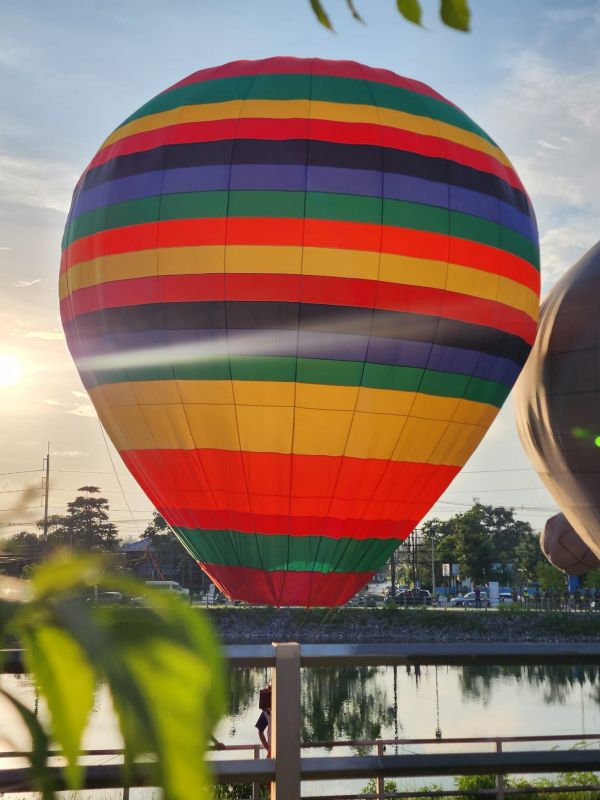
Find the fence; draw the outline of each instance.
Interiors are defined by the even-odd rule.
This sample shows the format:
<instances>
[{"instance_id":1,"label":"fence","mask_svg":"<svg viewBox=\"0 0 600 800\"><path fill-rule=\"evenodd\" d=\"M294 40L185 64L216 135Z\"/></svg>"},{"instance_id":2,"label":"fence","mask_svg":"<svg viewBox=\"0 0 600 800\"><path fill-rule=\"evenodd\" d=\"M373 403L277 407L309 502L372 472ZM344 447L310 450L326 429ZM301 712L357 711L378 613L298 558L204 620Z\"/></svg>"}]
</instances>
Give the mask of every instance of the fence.
<instances>
[{"instance_id":1,"label":"fence","mask_svg":"<svg viewBox=\"0 0 600 800\"><path fill-rule=\"evenodd\" d=\"M504 785L503 775L511 774L594 771L600 767L599 749L557 751L545 750L505 751L504 746L507 742L550 741L578 739L583 737L540 736L536 737L495 737L488 739L388 740L330 743L335 747L361 744L376 747L375 755L304 756L302 751L325 743L314 742L302 744L300 740L300 668L321 666L465 664L482 663L502 664L521 663L600 663L600 643L500 644L321 645L301 645L294 643L278 643L273 645L235 646L224 648L231 667L273 667L272 758L261 759L255 746L233 746L232 750L252 749L254 758L212 761L211 765L218 783L252 783L254 799L258 797L258 785L270 782L270 800L301 800L301 782L346 778L377 779L375 798L417 796L415 792L384 795L384 778L389 777L421 777L492 774L497 776L496 787L491 793L501 800L513 792ZM385 746L410 742L425 744L492 744L492 752L462 752L397 755L386 754ZM86 766L85 785L89 789L122 787L122 773L119 764ZM0 770L0 792L22 792L32 790L30 771L26 768ZM4 659L3 672L22 673L23 667L19 651L10 651ZM130 786L148 786L151 779L148 765L136 764ZM55 767L56 789L64 788L61 767ZM349 800L360 795L330 795L328 800ZM446 791L440 796L451 796L457 792ZM600 787L575 787L595 790Z\"/></svg>"}]
</instances>

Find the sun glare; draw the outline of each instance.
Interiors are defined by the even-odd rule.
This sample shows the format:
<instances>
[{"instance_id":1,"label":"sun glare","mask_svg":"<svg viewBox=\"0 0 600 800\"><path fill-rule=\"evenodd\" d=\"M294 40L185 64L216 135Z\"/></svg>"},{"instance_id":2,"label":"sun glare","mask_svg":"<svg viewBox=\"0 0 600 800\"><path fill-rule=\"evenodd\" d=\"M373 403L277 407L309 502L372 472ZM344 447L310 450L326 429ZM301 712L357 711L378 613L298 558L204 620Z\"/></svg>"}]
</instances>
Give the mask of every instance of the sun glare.
<instances>
[{"instance_id":1,"label":"sun glare","mask_svg":"<svg viewBox=\"0 0 600 800\"><path fill-rule=\"evenodd\" d=\"M16 385L19 381L23 373L21 362L17 356L10 354L0 354L0 388L5 387L11 387Z\"/></svg>"}]
</instances>

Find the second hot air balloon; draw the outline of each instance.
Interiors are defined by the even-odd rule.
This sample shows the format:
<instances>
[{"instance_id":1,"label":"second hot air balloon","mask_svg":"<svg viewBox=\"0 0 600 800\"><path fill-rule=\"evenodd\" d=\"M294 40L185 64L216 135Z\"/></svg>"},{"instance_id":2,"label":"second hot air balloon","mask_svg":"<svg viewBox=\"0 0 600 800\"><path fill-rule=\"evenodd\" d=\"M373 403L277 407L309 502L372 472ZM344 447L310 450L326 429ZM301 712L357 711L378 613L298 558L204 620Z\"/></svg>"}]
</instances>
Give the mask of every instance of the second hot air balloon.
<instances>
[{"instance_id":1,"label":"second hot air balloon","mask_svg":"<svg viewBox=\"0 0 600 800\"><path fill-rule=\"evenodd\" d=\"M336 605L354 594L424 516L475 449L515 382L535 337L539 291L538 239L531 205L514 168L492 139L464 113L425 84L352 62L276 58L232 63L193 74L143 105L108 137L77 184L64 238L60 285L62 319L71 352L99 416L130 471L200 565L230 597L278 605Z\"/></svg>"}]
</instances>

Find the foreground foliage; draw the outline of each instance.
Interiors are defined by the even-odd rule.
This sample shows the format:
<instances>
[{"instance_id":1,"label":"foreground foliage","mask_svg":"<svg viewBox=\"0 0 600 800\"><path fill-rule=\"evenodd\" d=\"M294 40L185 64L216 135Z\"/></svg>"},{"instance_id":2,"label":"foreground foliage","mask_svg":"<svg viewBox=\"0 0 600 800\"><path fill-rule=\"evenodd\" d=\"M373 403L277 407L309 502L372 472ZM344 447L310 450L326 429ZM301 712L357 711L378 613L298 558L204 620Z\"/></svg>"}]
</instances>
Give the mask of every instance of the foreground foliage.
<instances>
[{"instance_id":1,"label":"foreground foliage","mask_svg":"<svg viewBox=\"0 0 600 800\"><path fill-rule=\"evenodd\" d=\"M504 783L506 789L518 789L559 787L558 791L538 795L548 800L598 800L599 794L597 790L581 791L568 791L568 787L581 787L600 784L600 778L594 773L579 773L563 773L547 778L519 779L513 779L507 776ZM458 776L454 781L457 790L475 793L457 796L456 800L489 800L491 794L482 792L496 789L496 777L492 775L474 775L472 776ZM393 796L394 793L403 791L426 792L443 791L442 786L437 784L421 786L414 786L407 790L399 786L396 780L385 779L385 793ZM362 789L362 794L369 795L377 793L376 779L371 779ZM515 792L509 796L514 800L528 800L536 794ZM405 797L405 800L418 800L416 798ZM476 793L482 791L481 795Z\"/></svg>"},{"instance_id":2,"label":"foreground foliage","mask_svg":"<svg viewBox=\"0 0 600 800\"><path fill-rule=\"evenodd\" d=\"M0 596L0 636L5 647L8 637L24 648L25 663L49 709L50 724L47 729L36 715L4 691L0 692L16 709L28 730L32 745L30 761L38 790L46 800L54 797L53 776L48 767L48 752L53 739L68 760L65 775L68 787L75 790L82 786L82 770L78 763L81 742L98 685L105 682L110 690L125 748L124 785L135 760L142 756L152 762L153 784L162 787L165 800L190 800L210 796L203 756L209 735L224 708L223 670L214 635L201 613L166 593L150 592L133 579L106 575L102 559L90 557L70 558L60 554L33 572L30 584L5 579ZM131 597L145 590L144 606L102 606L85 599L93 590L118 591Z\"/></svg>"},{"instance_id":3,"label":"foreground foliage","mask_svg":"<svg viewBox=\"0 0 600 800\"><path fill-rule=\"evenodd\" d=\"M439 0L439 15L443 25L462 31L470 31L470 10L468 0ZM399 13L408 21L418 26L422 26L422 10L420 0L396 0L396 7ZM312 10L320 24L332 31L333 26L321 0L309 0ZM355 0L345 0L347 7L354 19L360 22L365 22L358 11Z\"/></svg>"}]
</instances>

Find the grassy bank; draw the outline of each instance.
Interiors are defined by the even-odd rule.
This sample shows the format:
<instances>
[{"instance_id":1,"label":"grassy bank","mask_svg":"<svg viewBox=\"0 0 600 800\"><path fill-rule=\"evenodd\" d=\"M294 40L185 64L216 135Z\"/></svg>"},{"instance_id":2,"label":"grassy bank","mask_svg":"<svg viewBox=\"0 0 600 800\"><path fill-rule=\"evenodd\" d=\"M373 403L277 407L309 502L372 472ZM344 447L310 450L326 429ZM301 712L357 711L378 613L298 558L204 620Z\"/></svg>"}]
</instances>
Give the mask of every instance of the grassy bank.
<instances>
[{"instance_id":1,"label":"grassy bank","mask_svg":"<svg viewBox=\"0 0 600 800\"><path fill-rule=\"evenodd\" d=\"M462 642L466 641L515 642L542 641L596 641L600 636L600 613L580 612L501 610L445 610L381 608L300 609L292 608L278 609L263 607L208 607L206 611L225 643L269 643L273 641L385 643L396 642Z\"/></svg>"}]
</instances>

